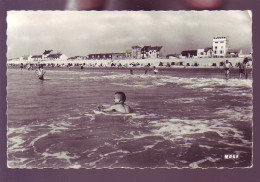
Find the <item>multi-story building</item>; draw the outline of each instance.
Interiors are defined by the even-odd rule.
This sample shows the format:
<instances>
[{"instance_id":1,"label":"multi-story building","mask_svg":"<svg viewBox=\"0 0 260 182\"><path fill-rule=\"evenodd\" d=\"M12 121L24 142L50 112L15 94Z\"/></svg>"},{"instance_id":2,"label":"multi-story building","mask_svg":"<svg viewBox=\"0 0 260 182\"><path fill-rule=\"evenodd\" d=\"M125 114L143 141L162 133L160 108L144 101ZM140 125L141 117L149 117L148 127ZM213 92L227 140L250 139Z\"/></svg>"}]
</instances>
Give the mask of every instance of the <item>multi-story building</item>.
<instances>
[{"instance_id":1,"label":"multi-story building","mask_svg":"<svg viewBox=\"0 0 260 182\"><path fill-rule=\"evenodd\" d=\"M228 49L229 49L229 40L228 36L224 37L214 37L213 40L213 57L226 57Z\"/></svg>"},{"instance_id":2,"label":"multi-story building","mask_svg":"<svg viewBox=\"0 0 260 182\"><path fill-rule=\"evenodd\" d=\"M143 47L137 46L132 46L132 58L135 59L141 59L141 48Z\"/></svg>"},{"instance_id":3,"label":"multi-story building","mask_svg":"<svg viewBox=\"0 0 260 182\"><path fill-rule=\"evenodd\" d=\"M162 48L162 46L153 46L155 47L149 46L143 46L145 47L141 48L141 57L142 59L149 58L158 58L160 57L160 53L162 52L160 52Z\"/></svg>"}]
</instances>

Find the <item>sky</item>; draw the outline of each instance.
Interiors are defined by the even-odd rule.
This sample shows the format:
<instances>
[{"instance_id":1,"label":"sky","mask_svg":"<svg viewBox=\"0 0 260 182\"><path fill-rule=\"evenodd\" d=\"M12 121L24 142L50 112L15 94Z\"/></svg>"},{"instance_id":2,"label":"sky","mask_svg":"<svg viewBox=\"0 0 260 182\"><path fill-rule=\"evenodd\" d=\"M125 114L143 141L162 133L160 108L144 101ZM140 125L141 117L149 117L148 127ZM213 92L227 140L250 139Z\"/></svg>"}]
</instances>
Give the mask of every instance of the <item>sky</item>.
<instances>
[{"instance_id":1,"label":"sky","mask_svg":"<svg viewBox=\"0 0 260 182\"><path fill-rule=\"evenodd\" d=\"M242 49L243 53L252 53L252 16L250 11L9 11L7 15L7 44L8 48L7 53L7 58L9 59L27 55L41 55L46 50L52 50L55 52L61 52L69 57L74 56L86 56L93 53L118 53L130 50L133 45L140 45L163 46L164 55L169 54L180 53L184 50L188 50L211 47L213 37L218 36L228 36L231 49Z\"/></svg>"}]
</instances>

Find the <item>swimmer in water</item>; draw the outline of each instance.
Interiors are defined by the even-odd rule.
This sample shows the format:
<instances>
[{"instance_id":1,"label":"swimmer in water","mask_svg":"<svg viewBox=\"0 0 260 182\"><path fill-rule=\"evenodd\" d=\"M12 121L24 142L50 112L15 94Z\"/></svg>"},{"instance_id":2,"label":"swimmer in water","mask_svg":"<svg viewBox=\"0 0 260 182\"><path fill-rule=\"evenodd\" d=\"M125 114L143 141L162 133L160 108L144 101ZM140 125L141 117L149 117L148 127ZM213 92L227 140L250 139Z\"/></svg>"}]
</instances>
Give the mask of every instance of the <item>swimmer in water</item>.
<instances>
[{"instance_id":1,"label":"swimmer in water","mask_svg":"<svg viewBox=\"0 0 260 182\"><path fill-rule=\"evenodd\" d=\"M154 65L153 70L155 75L158 71L158 68L157 70L155 66Z\"/></svg>"},{"instance_id":2,"label":"swimmer in water","mask_svg":"<svg viewBox=\"0 0 260 182\"><path fill-rule=\"evenodd\" d=\"M20 65L21 72L22 71L24 66L22 62Z\"/></svg>"},{"instance_id":3,"label":"swimmer in water","mask_svg":"<svg viewBox=\"0 0 260 182\"><path fill-rule=\"evenodd\" d=\"M40 66L39 65L39 69L35 71L35 72L40 80L44 80L44 75L46 72L47 71L43 71L45 70Z\"/></svg>"},{"instance_id":4,"label":"swimmer in water","mask_svg":"<svg viewBox=\"0 0 260 182\"><path fill-rule=\"evenodd\" d=\"M114 96L114 102L115 104L106 108L103 106L98 106L98 109L101 111L107 112L110 111L114 111L120 113L130 113L132 112L131 108L127 105L124 104L126 99L125 93L123 92L116 92Z\"/></svg>"}]
</instances>

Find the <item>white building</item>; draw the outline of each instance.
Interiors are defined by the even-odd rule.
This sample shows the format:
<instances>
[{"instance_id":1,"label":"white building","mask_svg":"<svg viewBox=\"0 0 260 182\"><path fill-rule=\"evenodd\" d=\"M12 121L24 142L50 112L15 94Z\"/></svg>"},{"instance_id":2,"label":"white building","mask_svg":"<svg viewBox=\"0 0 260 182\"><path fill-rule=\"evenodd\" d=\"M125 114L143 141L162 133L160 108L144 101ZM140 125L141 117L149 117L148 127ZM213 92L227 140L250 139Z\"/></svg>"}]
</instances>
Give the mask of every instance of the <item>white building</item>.
<instances>
[{"instance_id":1,"label":"white building","mask_svg":"<svg viewBox=\"0 0 260 182\"><path fill-rule=\"evenodd\" d=\"M206 51L205 53L204 49L197 49L197 57L200 58L204 58L206 55Z\"/></svg>"},{"instance_id":2,"label":"white building","mask_svg":"<svg viewBox=\"0 0 260 182\"><path fill-rule=\"evenodd\" d=\"M214 37L213 40L213 57L225 57L229 48L229 41L227 36L225 37Z\"/></svg>"},{"instance_id":3,"label":"white building","mask_svg":"<svg viewBox=\"0 0 260 182\"><path fill-rule=\"evenodd\" d=\"M208 58L212 57L212 48L210 47L206 47L208 48L201 49L197 49L197 58Z\"/></svg>"},{"instance_id":4,"label":"white building","mask_svg":"<svg viewBox=\"0 0 260 182\"><path fill-rule=\"evenodd\" d=\"M239 56L244 55L242 53L242 49L229 49L227 52L227 56L230 57L241 57Z\"/></svg>"},{"instance_id":5,"label":"white building","mask_svg":"<svg viewBox=\"0 0 260 182\"><path fill-rule=\"evenodd\" d=\"M19 58L21 62L29 62L33 60L32 57L33 56L25 55L27 56L23 56Z\"/></svg>"},{"instance_id":6,"label":"white building","mask_svg":"<svg viewBox=\"0 0 260 182\"><path fill-rule=\"evenodd\" d=\"M46 58L47 61L66 61L67 60L67 56L66 55L61 53L56 53L58 54L49 54Z\"/></svg>"}]
</instances>

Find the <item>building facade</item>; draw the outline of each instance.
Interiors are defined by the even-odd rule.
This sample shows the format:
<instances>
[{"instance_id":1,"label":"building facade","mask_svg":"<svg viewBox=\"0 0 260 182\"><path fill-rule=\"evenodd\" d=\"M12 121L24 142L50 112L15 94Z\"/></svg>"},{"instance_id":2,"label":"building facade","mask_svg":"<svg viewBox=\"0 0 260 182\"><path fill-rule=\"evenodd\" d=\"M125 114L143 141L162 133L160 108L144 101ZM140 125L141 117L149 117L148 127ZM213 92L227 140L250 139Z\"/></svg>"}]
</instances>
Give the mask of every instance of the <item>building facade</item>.
<instances>
[{"instance_id":1,"label":"building facade","mask_svg":"<svg viewBox=\"0 0 260 182\"><path fill-rule=\"evenodd\" d=\"M112 53L112 58L113 60L117 60L126 59L126 53Z\"/></svg>"},{"instance_id":2,"label":"building facade","mask_svg":"<svg viewBox=\"0 0 260 182\"><path fill-rule=\"evenodd\" d=\"M38 62L38 61L42 61L43 60L42 55L33 55L31 58L32 60Z\"/></svg>"},{"instance_id":3,"label":"building facade","mask_svg":"<svg viewBox=\"0 0 260 182\"><path fill-rule=\"evenodd\" d=\"M88 59L99 60L113 60L126 59L126 53L105 53L101 54L90 54L88 55Z\"/></svg>"},{"instance_id":4,"label":"building facade","mask_svg":"<svg viewBox=\"0 0 260 182\"><path fill-rule=\"evenodd\" d=\"M112 59L112 53L106 53L102 54L90 54L88 55L88 59L97 59L99 60L104 59L102 60Z\"/></svg>"},{"instance_id":5,"label":"building facade","mask_svg":"<svg viewBox=\"0 0 260 182\"><path fill-rule=\"evenodd\" d=\"M151 58L159 58L160 56L160 52L162 48L162 46L153 46L155 47L149 46L143 46L141 49L141 57L142 59Z\"/></svg>"},{"instance_id":6,"label":"building facade","mask_svg":"<svg viewBox=\"0 0 260 182\"><path fill-rule=\"evenodd\" d=\"M141 48L143 47L137 46L132 46L132 58L135 59L141 59Z\"/></svg>"},{"instance_id":7,"label":"building facade","mask_svg":"<svg viewBox=\"0 0 260 182\"><path fill-rule=\"evenodd\" d=\"M226 37L214 37L213 40L213 57L226 57L229 47L229 39L226 35Z\"/></svg>"},{"instance_id":8,"label":"building facade","mask_svg":"<svg viewBox=\"0 0 260 182\"><path fill-rule=\"evenodd\" d=\"M201 49L197 49L197 56L195 57L200 58L211 58L212 56L212 48L210 47L206 47L208 48Z\"/></svg>"},{"instance_id":9,"label":"building facade","mask_svg":"<svg viewBox=\"0 0 260 182\"><path fill-rule=\"evenodd\" d=\"M61 60L59 61L64 60L62 61L66 60L67 60L67 56L64 54L59 53L55 54L50 54L43 60L51 60L49 61L57 60Z\"/></svg>"},{"instance_id":10,"label":"building facade","mask_svg":"<svg viewBox=\"0 0 260 182\"><path fill-rule=\"evenodd\" d=\"M131 59L132 57L132 50L126 50L125 57L126 55L126 59Z\"/></svg>"},{"instance_id":11,"label":"building facade","mask_svg":"<svg viewBox=\"0 0 260 182\"><path fill-rule=\"evenodd\" d=\"M193 58L197 57L197 50L186 50L181 52L181 57L184 58Z\"/></svg>"}]
</instances>

